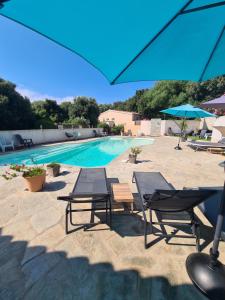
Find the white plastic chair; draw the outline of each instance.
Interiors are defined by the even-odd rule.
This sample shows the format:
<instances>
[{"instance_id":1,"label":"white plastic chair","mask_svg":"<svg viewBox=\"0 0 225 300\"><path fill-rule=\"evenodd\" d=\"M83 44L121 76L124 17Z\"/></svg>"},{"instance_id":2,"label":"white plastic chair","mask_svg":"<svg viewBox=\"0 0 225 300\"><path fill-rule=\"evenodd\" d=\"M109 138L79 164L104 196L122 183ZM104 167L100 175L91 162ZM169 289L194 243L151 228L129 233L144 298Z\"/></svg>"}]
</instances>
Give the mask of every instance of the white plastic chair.
<instances>
[{"instance_id":1,"label":"white plastic chair","mask_svg":"<svg viewBox=\"0 0 225 300\"><path fill-rule=\"evenodd\" d=\"M10 141L5 138L4 136L0 136L0 146L2 150L2 152L5 152L6 150L6 148L12 148L14 151L15 149L13 140Z\"/></svg>"}]
</instances>

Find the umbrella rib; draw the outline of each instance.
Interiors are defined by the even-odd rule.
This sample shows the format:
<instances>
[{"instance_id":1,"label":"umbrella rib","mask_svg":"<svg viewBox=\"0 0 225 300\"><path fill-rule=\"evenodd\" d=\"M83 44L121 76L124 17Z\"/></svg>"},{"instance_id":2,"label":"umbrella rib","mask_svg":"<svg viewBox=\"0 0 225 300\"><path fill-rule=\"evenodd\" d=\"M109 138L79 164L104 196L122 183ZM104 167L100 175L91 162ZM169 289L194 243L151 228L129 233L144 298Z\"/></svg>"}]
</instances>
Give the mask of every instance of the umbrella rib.
<instances>
[{"instance_id":1,"label":"umbrella rib","mask_svg":"<svg viewBox=\"0 0 225 300\"><path fill-rule=\"evenodd\" d=\"M138 52L138 53L121 71L121 72L109 83L114 84L117 80L134 62L153 42L160 36L173 21L185 10L185 8L189 6L194 0L189 0L174 16L170 19L156 35L146 44L142 50Z\"/></svg>"},{"instance_id":2,"label":"umbrella rib","mask_svg":"<svg viewBox=\"0 0 225 300\"><path fill-rule=\"evenodd\" d=\"M182 12L182 14L185 14L201 10L209 9L212 8L225 5L225 1L221 1L216 3L205 5L198 7L190 9L188 9Z\"/></svg>"},{"instance_id":3,"label":"umbrella rib","mask_svg":"<svg viewBox=\"0 0 225 300\"><path fill-rule=\"evenodd\" d=\"M204 76L206 71L213 56L215 52L222 37L225 29L225 26L224 26L221 31L217 40L213 48L211 53L210 54L205 66L201 74L199 81L202 81L203 77Z\"/></svg>"}]
</instances>

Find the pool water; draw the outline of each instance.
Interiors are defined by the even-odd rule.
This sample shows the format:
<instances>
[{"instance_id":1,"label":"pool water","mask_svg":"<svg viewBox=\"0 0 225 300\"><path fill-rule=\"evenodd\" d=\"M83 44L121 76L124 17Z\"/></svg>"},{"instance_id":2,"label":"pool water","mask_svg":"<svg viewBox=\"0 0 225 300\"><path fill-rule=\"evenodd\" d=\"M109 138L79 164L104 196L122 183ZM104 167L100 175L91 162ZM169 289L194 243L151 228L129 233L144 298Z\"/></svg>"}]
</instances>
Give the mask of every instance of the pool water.
<instances>
[{"instance_id":1,"label":"pool water","mask_svg":"<svg viewBox=\"0 0 225 300\"><path fill-rule=\"evenodd\" d=\"M154 140L149 138L135 138L113 137L106 137L108 138L103 138L93 141L77 143L65 143L56 145L48 146L40 146L40 147L7 154L0 156L0 165L15 164L23 164L27 165L40 164L44 164L54 162L75 166L84 167L95 167L104 166L110 163L114 159L131 147L133 147L145 145L152 144Z\"/></svg>"}]
</instances>

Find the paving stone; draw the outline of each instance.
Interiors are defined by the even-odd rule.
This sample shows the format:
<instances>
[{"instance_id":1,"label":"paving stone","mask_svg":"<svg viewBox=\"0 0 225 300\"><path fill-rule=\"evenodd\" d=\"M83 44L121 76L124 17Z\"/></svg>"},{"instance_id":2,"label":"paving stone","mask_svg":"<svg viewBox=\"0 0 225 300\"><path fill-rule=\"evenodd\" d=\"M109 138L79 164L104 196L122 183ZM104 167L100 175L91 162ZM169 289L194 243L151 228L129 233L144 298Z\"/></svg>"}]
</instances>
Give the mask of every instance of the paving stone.
<instances>
[{"instance_id":1,"label":"paving stone","mask_svg":"<svg viewBox=\"0 0 225 300\"><path fill-rule=\"evenodd\" d=\"M0 226L2 226L6 224L11 220L15 218L15 217L18 213L19 200L17 195L15 194L13 194L4 199L4 201L1 201L0 206L1 204L0 217Z\"/></svg>"},{"instance_id":2,"label":"paving stone","mask_svg":"<svg viewBox=\"0 0 225 300\"><path fill-rule=\"evenodd\" d=\"M24 218L21 220L16 222L12 222L8 225L2 228L2 234L12 236L13 240L23 240L28 241L32 239L36 236L36 232L32 227L30 223L30 219L28 218Z\"/></svg>"},{"instance_id":3,"label":"paving stone","mask_svg":"<svg viewBox=\"0 0 225 300\"><path fill-rule=\"evenodd\" d=\"M40 233L52 226L58 223L61 217L61 216L60 212L56 209L52 207L51 208L44 210L41 211L35 214L31 217L31 223L33 228L39 233Z\"/></svg>"},{"instance_id":4,"label":"paving stone","mask_svg":"<svg viewBox=\"0 0 225 300\"><path fill-rule=\"evenodd\" d=\"M65 236L64 231L60 225L53 226L55 227L50 228L41 234L37 236L29 242L29 247L27 247L25 252L24 257L21 263L22 265L36 256L47 251L52 249L55 246L62 240L63 240Z\"/></svg>"},{"instance_id":5,"label":"paving stone","mask_svg":"<svg viewBox=\"0 0 225 300\"><path fill-rule=\"evenodd\" d=\"M34 193L24 191L24 183L21 177L6 183L0 176L0 205L8 210L5 215L1 209L0 220L2 227L0 231L0 300L59 300L128 300L206 300L192 285L185 269L185 261L187 256L196 250L193 246L172 245L166 244L164 240L158 241L152 236L148 237L152 244L150 248L145 251L143 243L143 224L138 216L116 216L116 211L113 217L113 224L111 232L105 224L94 226L91 231L78 230L68 235L65 234L65 210L66 202L56 200L56 195L66 195L71 191L78 172L78 168L68 167L63 168L71 173L51 180L52 184L44 192ZM177 189L186 186L222 186L224 176L223 169L217 165L223 160L221 156L195 152L184 146L181 152L173 150L177 139L167 137L156 138L154 145L144 146L139 158L140 163L134 165L120 161L128 157L128 151L120 156L107 166L107 176L111 178L118 178L120 182L128 182L133 192L137 191L135 184L131 184L132 171L160 171ZM198 210L198 215L204 224L202 242L211 237L212 227ZM90 213L75 214L75 222L89 221ZM220 243L220 260L225 264L225 245ZM56 192L53 187L59 187L58 181L66 181L66 186ZM18 213L15 214L16 209L11 209L11 205L18 205ZM211 242L203 251L208 252ZM176 239L177 242L185 240Z\"/></svg>"},{"instance_id":6,"label":"paving stone","mask_svg":"<svg viewBox=\"0 0 225 300\"><path fill-rule=\"evenodd\" d=\"M52 252L49 253L45 253L38 256L37 256L30 261L23 265L22 270L25 275L26 280L25 287L27 289L29 288L34 284L53 268L60 260L60 255L56 253Z\"/></svg>"}]
</instances>

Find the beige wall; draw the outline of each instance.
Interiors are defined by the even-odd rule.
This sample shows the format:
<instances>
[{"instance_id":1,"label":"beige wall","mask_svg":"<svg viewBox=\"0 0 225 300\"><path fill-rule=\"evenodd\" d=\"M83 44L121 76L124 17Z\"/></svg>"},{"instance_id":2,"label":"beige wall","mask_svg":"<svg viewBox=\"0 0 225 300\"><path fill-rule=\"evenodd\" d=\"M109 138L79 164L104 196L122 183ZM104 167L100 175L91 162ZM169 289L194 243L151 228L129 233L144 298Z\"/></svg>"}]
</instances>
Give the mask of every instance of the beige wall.
<instances>
[{"instance_id":1,"label":"beige wall","mask_svg":"<svg viewBox=\"0 0 225 300\"><path fill-rule=\"evenodd\" d=\"M94 128L83 128L79 129L63 129L65 130L57 129L42 129L44 130L39 129L35 130L20 130L4 131L0 131L0 135L2 135L8 138L9 139L11 139L13 134L19 134L24 138L32 138L33 142L36 144L48 143L53 142L57 142L69 140L66 136L64 132L69 132L71 133L78 132L81 134L80 138L87 138L92 137L94 136L93 132ZM102 129L100 128L95 128L96 131L102 131Z\"/></svg>"},{"instance_id":2,"label":"beige wall","mask_svg":"<svg viewBox=\"0 0 225 300\"><path fill-rule=\"evenodd\" d=\"M150 136L151 132L151 120L142 120L141 123L140 129L138 133L138 135L143 135Z\"/></svg>"},{"instance_id":3,"label":"beige wall","mask_svg":"<svg viewBox=\"0 0 225 300\"><path fill-rule=\"evenodd\" d=\"M104 112L99 115L99 121L101 122L114 121L115 125L119 125L123 124L124 125L133 121L133 116L134 114L126 112L110 110Z\"/></svg>"},{"instance_id":4,"label":"beige wall","mask_svg":"<svg viewBox=\"0 0 225 300\"><path fill-rule=\"evenodd\" d=\"M136 125L138 124L135 124L135 122L128 122L124 124L124 132L127 133L132 132L130 133L134 136L138 136L139 134L139 133L141 126L140 124Z\"/></svg>"},{"instance_id":5,"label":"beige wall","mask_svg":"<svg viewBox=\"0 0 225 300\"><path fill-rule=\"evenodd\" d=\"M161 135L166 135L168 132L168 128L171 127L172 131L175 133L180 133L180 127L178 126L181 122L181 120L176 120L176 122L173 120L162 120L161 123ZM200 121L198 120L187 120L187 130L195 130L200 128Z\"/></svg>"},{"instance_id":6,"label":"beige wall","mask_svg":"<svg viewBox=\"0 0 225 300\"><path fill-rule=\"evenodd\" d=\"M200 124L200 129L204 129L213 130L213 126L217 119L216 117L210 117L208 118L202 118Z\"/></svg>"},{"instance_id":7,"label":"beige wall","mask_svg":"<svg viewBox=\"0 0 225 300\"><path fill-rule=\"evenodd\" d=\"M222 116L217 118L214 124L214 126L220 126L224 128L224 130L222 132L219 130L215 128L213 128L212 136L211 140L213 141L211 142L217 142L224 136L225 138L225 116Z\"/></svg>"}]
</instances>

